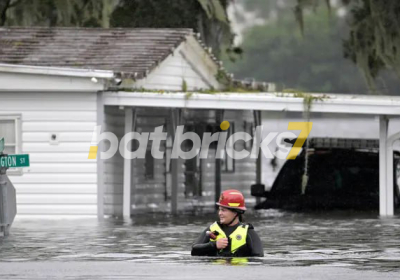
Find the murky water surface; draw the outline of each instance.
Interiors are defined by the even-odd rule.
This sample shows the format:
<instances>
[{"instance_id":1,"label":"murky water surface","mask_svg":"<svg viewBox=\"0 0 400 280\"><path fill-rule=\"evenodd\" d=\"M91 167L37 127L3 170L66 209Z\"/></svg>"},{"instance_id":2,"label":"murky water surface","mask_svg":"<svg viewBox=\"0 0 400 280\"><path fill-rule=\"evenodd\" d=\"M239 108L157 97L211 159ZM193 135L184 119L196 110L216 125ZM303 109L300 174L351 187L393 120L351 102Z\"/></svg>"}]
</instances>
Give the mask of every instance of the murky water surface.
<instances>
[{"instance_id":1,"label":"murky water surface","mask_svg":"<svg viewBox=\"0 0 400 280\"><path fill-rule=\"evenodd\" d=\"M191 243L195 240L204 228L215 220L216 216L183 216L175 218L167 216L156 216L146 215L127 221L115 219L107 219L101 223L96 220L40 220L18 219L14 222L10 236L0 239L0 262L52 261L126 261L144 263L189 263L212 263L222 261L214 258L196 258L190 256ZM280 212L275 210L263 210L245 218L254 225L264 244L265 257L250 259L247 265L285 266L310 266L321 265L345 267L364 270L385 271L395 271L399 269L400 257L400 221L399 217L388 219L380 219L376 213L317 213L300 214Z\"/></svg>"}]
</instances>

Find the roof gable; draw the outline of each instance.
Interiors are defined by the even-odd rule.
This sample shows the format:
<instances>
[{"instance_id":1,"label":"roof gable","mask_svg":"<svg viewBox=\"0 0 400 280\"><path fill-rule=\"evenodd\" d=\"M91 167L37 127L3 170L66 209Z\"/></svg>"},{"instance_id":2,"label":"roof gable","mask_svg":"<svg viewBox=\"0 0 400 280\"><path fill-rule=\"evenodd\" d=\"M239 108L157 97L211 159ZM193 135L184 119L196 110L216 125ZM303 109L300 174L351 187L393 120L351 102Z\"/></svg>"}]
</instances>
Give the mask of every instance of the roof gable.
<instances>
[{"instance_id":1,"label":"roof gable","mask_svg":"<svg viewBox=\"0 0 400 280\"><path fill-rule=\"evenodd\" d=\"M222 70L215 57L193 36L188 36L186 40L177 48L171 54L149 73L145 78L136 80L131 87L136 88L141 88L153 90L188 91L192 91L212 89L222 89L223 85L217 80L218 71ZM129 84L123 84L122 89L125 85L129 89Z\"/></svg>"}]
</instances>

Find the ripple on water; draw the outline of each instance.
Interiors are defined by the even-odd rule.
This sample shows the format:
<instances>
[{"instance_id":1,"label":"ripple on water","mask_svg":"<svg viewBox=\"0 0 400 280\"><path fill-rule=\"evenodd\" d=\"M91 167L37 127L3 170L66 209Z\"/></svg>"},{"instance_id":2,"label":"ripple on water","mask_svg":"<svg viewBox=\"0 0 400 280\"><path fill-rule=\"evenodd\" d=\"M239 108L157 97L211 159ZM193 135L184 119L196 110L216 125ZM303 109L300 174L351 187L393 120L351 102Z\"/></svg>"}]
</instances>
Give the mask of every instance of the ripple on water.
<instances>
[{"instance_id":1,"label":"ripple on water","mask_svg":"<svg viewBox=\"0 0 400 280\"><path fill-rule=\"evenodd\" d=\"M51 260L74 261L78 260L93 261L104 260L163 263L216 263L215 258L197 258L190 256L191 245L203 230L216 219L215 215L202 217L185 217L177 219L169 217L156 217L133 219L129 223L111 219L101 222L88 221L52 220L16 220L9 237L0 239L0 261L19 262L41 260ZM394 269L400 260L400 232L395 229L400 227L400 219L381 220L377 218L342 215L327 216L323 214L297 214L274 210L262 210L253 215L246 215L246 220L253 224L264 245L265 257L250 259L247 265L286 266L338 266L377 270L381 268Z\"/></svg>"}]
</instances>

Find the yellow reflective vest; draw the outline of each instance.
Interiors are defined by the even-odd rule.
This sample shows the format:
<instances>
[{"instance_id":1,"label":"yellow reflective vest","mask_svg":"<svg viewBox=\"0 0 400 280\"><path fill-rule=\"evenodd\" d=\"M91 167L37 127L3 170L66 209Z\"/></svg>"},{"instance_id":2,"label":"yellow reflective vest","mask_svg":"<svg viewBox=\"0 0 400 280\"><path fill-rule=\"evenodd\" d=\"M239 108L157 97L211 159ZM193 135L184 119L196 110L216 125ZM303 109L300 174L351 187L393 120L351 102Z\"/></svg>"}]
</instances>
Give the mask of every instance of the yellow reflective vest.
<instances>
[{"instance_id":1,"label":"yellow reflective vest","mask_svg":"<svg viewBox=\"0 0 400 280\"><path fill-rule=\"evenodd\" d=\"M234 254L238 249L246 244L247 234L249 226L250 225L246 225L242 224L244 225L239 225L234 232L233 232L229 235L231 242L231 253ZM221 229L217 222L214 222L210 227L210 231L213 232L218 232L218 234L215 239L210 238L210 240L215 242L216 241L221 238L227 238L224 231Z\"/></svg>"}]
</instances>

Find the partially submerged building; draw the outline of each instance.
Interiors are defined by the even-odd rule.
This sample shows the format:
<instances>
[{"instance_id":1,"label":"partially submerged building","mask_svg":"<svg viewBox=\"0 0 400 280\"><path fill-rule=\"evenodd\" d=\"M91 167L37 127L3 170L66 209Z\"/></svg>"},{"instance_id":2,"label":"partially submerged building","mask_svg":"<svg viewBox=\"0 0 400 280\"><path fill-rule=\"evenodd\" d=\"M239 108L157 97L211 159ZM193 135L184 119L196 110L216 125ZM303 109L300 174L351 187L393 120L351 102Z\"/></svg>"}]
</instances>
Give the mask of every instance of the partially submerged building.
<instances>
[{"instance_id":1,"label":"partially submerged building","mask_svg":"<svg viewBox=\"0 0 400 280\"><path fill-rule=\"evenodd\" d=\"M31 166L24 170L10 170L9 175L16 188L18 215L96 216L113 215L129 216L135 213L147 212L212 211L220 191L229 188L242 190L250 207L256 202L250 195L250 185L263 182L262 175L267 172L261 158L235 160L223 154L221 159L215 157L216 145L211 145L209 155L205 160L198 157L186 160L169 158L176 127L184 124L186 130L199 134L218 131L222 120L230 121L229 135L239 130L253 134L255 126L263 124L268 133L272 112L299 115L304 111L303 97L267 93L269 84L261 93L222 93L226 84L219 78L227 76L221 64L189 29L101 29L57 28L1 28L0 33L0 133L6 140L6 153L30 153ZM378 116L382 174L380 183L381 215L391 215L393 211L390 183L393 173L387 151L398 137L397 131L388 132L389 119L400 114L400 99L396 97L373 97L331 95L316 99L311 111L317 114L351 114L355 116ZM151 132L161 125L168 136L167 141L162 141L161 149L167 155L161 159L152 158L150 142L143 159L124 159L117 151L113 157L104 160L99 157L100 152L108 150L110 142L92 138L97 126L101 126L103 132L113 132L119 143L128 132ZM252 150L252 141L230 143L237 150ZM124 144L133 151L137 146L135 140ZM183 149L191 149L191 142L184 142Z\"/></svg>"},{"instance_id":2,"label":"partially submerged building","mask_svg":"<svg viewBox=\"0 0 400 280\"><path fill-rule=\"evenodd\" d=\"M254 114L252 110L224 110L207 107L195 109L183 109L156 104L151 100L134 104L108 105L104 103L106 93L115 94L124 89L127 96L139 90L145 98L147 93L162 95L168 92L219 90L224 88L218 77L225 73L221 64L190 29L99 29L55 28L2 28L0 32L0 103L1 133L6 138L7 153L28 153L31 158L31 167L24 170L8 170L17 191L18 215L123 215L123 193L130 192L130 201L125 201L125 214L153 211L170 211L172 198L174 211L214 210L215 189L237 188L243 191L251 203L249 187L256 179L256 159L246 159L237 161L223 155L224 159L215 159L215 149L211 148L208 159L193 158L189 160L181 160L176 164L167 158L171 151L172 137L176 125L185 125L185 129L199 134L217 131L222 120L230 121L229 134L243 130L251 132L254 125ZM101 125L103 132L113 132L120 141L127 132L151 132L161 125L170 137L161 143L167 157L155 160L151 155L151 142L144 159L124 160L119 152L108 160L87 159L93 132L96 125ZM100 145L107 150L108 141ZM191 97L187 93L185 100Z\"/></svg>"}]
</instances>

